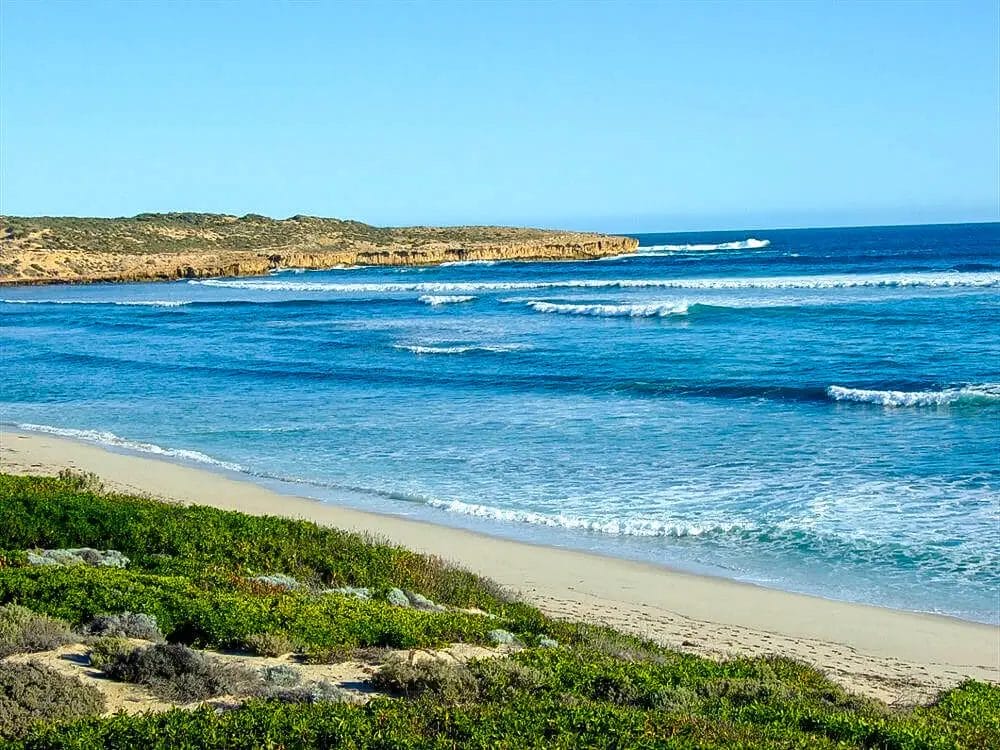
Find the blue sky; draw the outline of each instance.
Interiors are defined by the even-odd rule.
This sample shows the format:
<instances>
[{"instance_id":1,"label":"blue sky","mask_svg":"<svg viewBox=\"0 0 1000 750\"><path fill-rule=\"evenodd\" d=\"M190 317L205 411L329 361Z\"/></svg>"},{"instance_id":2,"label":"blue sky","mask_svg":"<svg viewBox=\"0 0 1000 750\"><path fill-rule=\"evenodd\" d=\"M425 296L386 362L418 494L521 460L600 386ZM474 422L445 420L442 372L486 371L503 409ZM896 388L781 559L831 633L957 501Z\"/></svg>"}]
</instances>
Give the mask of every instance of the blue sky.
<instances>
[{"instance_id":1,"label":"blue sky","mask_svg":"<svg viewBox=\"0 0 1000 750\"><path fill-rule=\"evenodd\" d=\"M142 211L190 210L287 216L297 213L355 218L378 224L504 223L618 231L640 231L990 220L1000 219L1000 20L996 2L520 3L64 3L5 0L0 5L0 211L10 214L130 215Z\"/></svg>"}]
</instances>

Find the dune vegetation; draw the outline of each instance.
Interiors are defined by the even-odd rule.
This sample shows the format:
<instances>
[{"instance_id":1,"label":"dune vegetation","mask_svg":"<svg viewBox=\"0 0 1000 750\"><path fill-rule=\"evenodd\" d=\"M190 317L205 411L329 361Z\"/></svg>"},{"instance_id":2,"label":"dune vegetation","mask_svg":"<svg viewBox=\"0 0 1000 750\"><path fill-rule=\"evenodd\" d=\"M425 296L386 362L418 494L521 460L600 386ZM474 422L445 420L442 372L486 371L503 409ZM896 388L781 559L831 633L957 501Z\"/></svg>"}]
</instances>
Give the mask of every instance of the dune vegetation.
<instances>
[{"instance_id":1,"label":"dune vegetation","mask_svg":"<svg viewBox=\"0 0 1000 750\"><path fill-rule=\"evenodd\" d=\"M812 667L777 655L716 661L678 652L606 628L549 618L490 582L440 560L364 537L302 521L259 516L106 493L94 478L64 473L58 477L0 476L0 744L14 748L376 747L381 748L977 748L1000 747L1000 687L970 680L943 694L932 705L897 708L848 693ZM86 686L31 660L74 640L88 645L91 667L102 679ZM361 686L300 680L299 665L329 664L354 658L374 665ZM135 685L165 702L160 710L111 714L95 685ZM475 644L482 656L467 659L405 658L418 651L432 654L453 644ZM281 664L249 659L289 653ZM204 699L221 696L228 702L203 706Z\"/></svg>"}]
</instances>

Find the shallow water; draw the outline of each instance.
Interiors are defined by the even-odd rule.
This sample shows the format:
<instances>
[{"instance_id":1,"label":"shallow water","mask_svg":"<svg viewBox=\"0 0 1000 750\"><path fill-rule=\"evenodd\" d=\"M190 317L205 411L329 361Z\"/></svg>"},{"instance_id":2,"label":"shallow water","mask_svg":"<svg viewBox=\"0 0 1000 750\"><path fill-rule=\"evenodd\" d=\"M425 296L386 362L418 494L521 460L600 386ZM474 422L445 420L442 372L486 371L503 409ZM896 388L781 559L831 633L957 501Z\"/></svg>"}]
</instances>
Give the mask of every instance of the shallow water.
<instances>
[{"instance_id":1,"label":"shallow water","mask_svg":"<svg viewBox=\"0 0 1000 750\"><path fill-rule=\"evenodd\" d=\"M247 473L260 482L290 482L302 494L548 544L588 549L820 595L997 622L1000 591L1000 224L641 236L640 255L591 262L454 264L433 268L366 268L319 272L286 271L260 279L0 290L5 375L0 386L0 419L95 441Z\"/></svg>"}]
</instances>

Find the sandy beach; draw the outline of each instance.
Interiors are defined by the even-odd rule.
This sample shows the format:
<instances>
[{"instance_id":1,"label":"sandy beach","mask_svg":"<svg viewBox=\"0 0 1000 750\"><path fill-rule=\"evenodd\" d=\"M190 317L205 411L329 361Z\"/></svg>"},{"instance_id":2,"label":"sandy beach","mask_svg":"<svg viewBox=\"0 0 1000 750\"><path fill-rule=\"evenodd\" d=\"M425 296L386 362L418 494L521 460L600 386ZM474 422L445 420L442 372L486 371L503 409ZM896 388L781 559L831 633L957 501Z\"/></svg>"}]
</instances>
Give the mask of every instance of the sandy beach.
<instances>
[{"instance_id":1,"label":"sandy beach","mask_svg":"<svg viewBox=\"0 0 1000 750\"><path fill-rule=\"evenodd\" d=\"M706 656L780 654L808 661L848 688L900 705L922 702L967 677L1000 683L1000 628L944 617L845 603L680 572L661 567L573 551L531 545L392 516L362 512L304 498L279 494L250 482L167 461L110 451L98 446L48 435L5 430L0 435L0 468L7 473L52 474L66 468L98 474L109 488L185 503L195 503L256 514L282 515L376 535L416 550L437 555L500 582L551 615L592 621L646 636L678 649Z\"/></svg>"}]
</instances>

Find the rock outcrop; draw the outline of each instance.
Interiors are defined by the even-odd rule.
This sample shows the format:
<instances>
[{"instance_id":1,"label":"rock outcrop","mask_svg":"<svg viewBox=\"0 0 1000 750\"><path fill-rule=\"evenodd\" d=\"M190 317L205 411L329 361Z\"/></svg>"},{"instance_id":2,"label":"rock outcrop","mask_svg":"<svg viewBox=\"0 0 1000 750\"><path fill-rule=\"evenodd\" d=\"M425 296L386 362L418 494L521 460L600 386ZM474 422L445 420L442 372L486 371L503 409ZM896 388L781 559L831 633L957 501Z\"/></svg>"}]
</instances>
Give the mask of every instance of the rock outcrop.
<instances>
[{"instance_id":1,"label":"rock outcrop","mask_svg":"<svg viewBox=\"0 0 1000 750\"><path fill-rule=\"evenodd\" d=\"M208 214L147 214L125 219L22 218L0 216L0 284L33 284L143 281L230 276L257 276L282 268L324 269L363 265L428 265L448 262L498 260L581 260L633 252L639 244L634 238L596 234L502 227L382 228L349 221L298 216L278 221L255 215L242 217Z\"/></svg>"}]
</instances>

